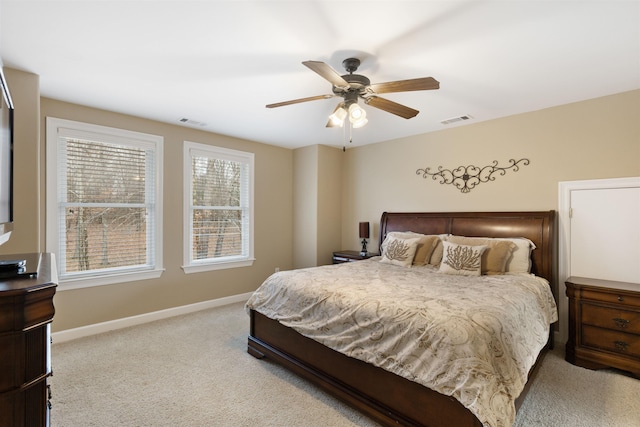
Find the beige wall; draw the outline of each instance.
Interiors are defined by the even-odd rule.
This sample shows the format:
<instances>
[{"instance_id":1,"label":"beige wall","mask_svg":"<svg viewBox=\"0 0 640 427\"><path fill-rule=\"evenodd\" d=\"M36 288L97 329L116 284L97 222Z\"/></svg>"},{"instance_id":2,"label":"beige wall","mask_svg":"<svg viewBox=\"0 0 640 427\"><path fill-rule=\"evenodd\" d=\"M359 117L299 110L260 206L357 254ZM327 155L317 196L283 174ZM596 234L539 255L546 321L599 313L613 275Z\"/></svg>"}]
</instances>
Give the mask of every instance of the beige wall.
<instances>
[{"instance_id":1,"label":"beige wall","mask_svg":"<svg viewBox=\"0 0 640 427\"><path fill-rule=\"evenodd\" d=\"M340 249L341 241L341 201L343 152L333 147L315 145L294 150L294 249L293 264L296 269L332 263L332 252Z\"/></svg>"},{"instance_id":2,"label":"beige wall","mask_svg":"<svg viewBox=\"0 0 640 427\"><path fill-rule=\"evenodd\" d=\"M319 146L318 155L318 199L317 244L318 252L316 258L317 265L331 264L333 252L341 249L341 231L342 213L341 209L342 171L344 154L341 149L325 146Z\"/></svg>"},{"instance_id":3,"label":"beige wall","mask_svg":"<svg viewBox=\"0 0 640 427\"><path fill-rule=\"evenodd\" d=\"M358 221L372 221L371 251L376 250L380 215L385 211L474 211L545 210L558 209L558 185L560 181L640 176L640 90L629 92L504 118L347 150L344 160L343 226L342 247L355 249L359 247L357 225ZM415 173L417 169L427 167L434 171L439 166L448 169L469 165L486 166L497 160L500 166L507 165L509 159L530 159L529 165L496 177L495 181L480 184L465 195L452 185L442 185L430 177L425 179Z\"/></svg>"},{"instance_id":4,"label":"beige wall","mask_svg":"<svg viewBox=\"0 0 640 427\"><path fill-rule=\"evenodd\" d=\"M316 266L317 248L317 235L316 231L317 217L317 206L318 164L317 160L319 146L308 146L293 151L294 161L294 221L293 264L294 269Z\"/></svg>"},{"instance_id":5,"label":"beige wall","mask_svg":"<svg viewBox=\"0 0 640 427\"><path fill-rule=\"evenodd\" d=\"M29 251L44 250L44 187L45 118L49 116L164 136L164 173L163 182L164 216L163 236L164 242L164 272L159 279L93 287L75 290L58 290L54 300L56 311L52 330L57 331L154 311L251 292L277 267L288 269L292 268L293 178L293 158L291 150L276 147L114 113L39 97L37 81L31 74L9 69L8 78L15 99L18 128L15 144L16 164L16 229L9 242L1 248L3 253L16 253L17 247ZM255 261L254 266L185 275L182 270L182 180L182 144L184 140L247 151L255 154Z\"/></svg>"}]
</instances>

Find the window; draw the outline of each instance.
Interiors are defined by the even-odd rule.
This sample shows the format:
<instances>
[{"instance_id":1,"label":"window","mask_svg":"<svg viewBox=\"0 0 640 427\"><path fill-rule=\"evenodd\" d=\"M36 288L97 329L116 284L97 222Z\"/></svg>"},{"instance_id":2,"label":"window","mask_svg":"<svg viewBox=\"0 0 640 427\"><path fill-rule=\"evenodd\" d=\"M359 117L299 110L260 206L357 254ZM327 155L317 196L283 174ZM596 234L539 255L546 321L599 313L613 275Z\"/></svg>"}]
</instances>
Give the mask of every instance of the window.
<instances>
[{"instance_id":1,"label":"window","mask_svg":"<svg viewBox=\"0 0 640 427\"><path fill-rule=\"evenodd\" d=\"M184 143L184 211L185 215L184 234L184 269L186 273L233 267L250 266L253 262L253 192L254 154L189 142Z\"/></svg>"},{"instance_id":2,"label":"window","mask_svg":"<svg viewBox=\"0 0 640 427\"><path fill-rule=\"evenodd\" d=\"M46 241L47 251L55 253L61 288L81 287L159 277L162 271L162 250L161 239L162 221L161 174L163 137L53 118L47 118L47 236Z\"/></svg>"}]
</instances>

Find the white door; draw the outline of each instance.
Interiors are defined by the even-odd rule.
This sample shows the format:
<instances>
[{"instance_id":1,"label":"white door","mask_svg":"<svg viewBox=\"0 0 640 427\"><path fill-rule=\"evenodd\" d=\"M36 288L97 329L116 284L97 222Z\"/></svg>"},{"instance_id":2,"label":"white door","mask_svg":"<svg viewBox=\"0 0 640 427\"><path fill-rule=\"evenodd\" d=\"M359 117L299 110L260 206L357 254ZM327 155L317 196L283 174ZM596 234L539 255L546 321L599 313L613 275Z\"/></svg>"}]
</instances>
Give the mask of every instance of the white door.
<instances>
[{"instance_id":1,"label":"white door","mask_svg":"<svg viewBox=\"0 0 640 427\"><path fill-rule=\"evenodd\" d=\"M621 188L577 189L571 190L570 203L570 275L590 278L640 283L640 187Z\"/></svg>"}]
</instances>

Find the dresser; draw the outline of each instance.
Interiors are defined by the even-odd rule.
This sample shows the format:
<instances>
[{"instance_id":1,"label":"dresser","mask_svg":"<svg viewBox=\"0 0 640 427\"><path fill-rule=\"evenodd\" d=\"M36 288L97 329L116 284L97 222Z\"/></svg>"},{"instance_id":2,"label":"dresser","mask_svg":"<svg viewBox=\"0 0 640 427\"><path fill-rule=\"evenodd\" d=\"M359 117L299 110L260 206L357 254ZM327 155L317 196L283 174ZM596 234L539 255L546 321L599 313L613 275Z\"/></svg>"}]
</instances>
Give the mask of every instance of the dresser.
<instances>
[{"instance_id":1,"label":"dresser","mask_svg":"<svg viewBox=\"0 0 640 427\"><path fill-rule=\"evenodd\" d=\"M640 378L640 284L575 277L570 277L566 282L566 294L569 300L569 335L566 347L566 360L576 365L591 369L611 367L627 371Z\"/></svg>"},{"instance_id":2,"label":"dresser","mask_svg":"<svg viewBox=\"0 0 640 427\"><path fill-rule=\"evenodd\" d=\"M57 276L52 254L31 253L0 257L0 259L25 259L28 270L34 274L24 274L16 278L7 276L7 272L1 272L0 283L0 427L40 427L49 425L49 390L47 382L51 372L50 351L51 347L50 324L54 315L53 299L56 289Z\"/></svg>"}]
</instances>

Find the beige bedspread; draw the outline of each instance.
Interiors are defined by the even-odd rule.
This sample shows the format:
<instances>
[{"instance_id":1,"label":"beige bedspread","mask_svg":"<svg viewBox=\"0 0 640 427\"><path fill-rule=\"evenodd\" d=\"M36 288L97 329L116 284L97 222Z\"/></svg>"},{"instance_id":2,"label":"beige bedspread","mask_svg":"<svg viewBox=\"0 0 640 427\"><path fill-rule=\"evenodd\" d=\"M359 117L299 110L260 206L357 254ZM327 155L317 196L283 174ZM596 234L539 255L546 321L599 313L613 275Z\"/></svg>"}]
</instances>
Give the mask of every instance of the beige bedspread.
<instances>
[{"instance_id":1,"label":"beige bedspread","mask_svg":"<svg viewBox=\"0 0 640 427\"><path fill-rule=\"evenodd\" d=\"M380 367L430 388L442 394L453 396L474 413L486 427L512 426L515 416L514 402L523 389L529 371L548 339L550 324L557 321L557 309L547 281L528 274L471 277L445 275L430 266L406 268L378 262L379 257L362 261L275 273L269 277L250 298L246 306L259 312L337 351Z\"/></svg>"}]
</instances>

